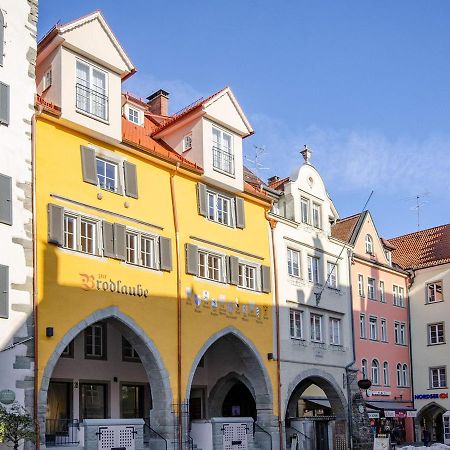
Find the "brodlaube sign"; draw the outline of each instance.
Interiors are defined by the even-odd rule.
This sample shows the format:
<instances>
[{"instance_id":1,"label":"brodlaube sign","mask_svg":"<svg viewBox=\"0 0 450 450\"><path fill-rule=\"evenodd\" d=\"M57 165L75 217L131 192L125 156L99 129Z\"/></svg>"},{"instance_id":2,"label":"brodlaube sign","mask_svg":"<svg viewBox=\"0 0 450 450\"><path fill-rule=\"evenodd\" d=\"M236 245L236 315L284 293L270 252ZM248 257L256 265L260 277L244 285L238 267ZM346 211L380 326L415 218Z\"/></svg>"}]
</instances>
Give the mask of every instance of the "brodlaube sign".
<instances>
[{"instance_id":1,"label":"brodlaube sign","mask_svg":"<svg viewBox=\"0 0 450 450\"><path fill-rule=\"evenodd\" d=\"M131 296L142 297L147 298L149 295L149 290L143 287L141 284L131 285L125 283L121 280L113 280L105 275L100 275L96 278L95 276L90 274L80 273L81 279L81 286L83 290L95 290L114 293Z\"/></svg>"}]
</instances>

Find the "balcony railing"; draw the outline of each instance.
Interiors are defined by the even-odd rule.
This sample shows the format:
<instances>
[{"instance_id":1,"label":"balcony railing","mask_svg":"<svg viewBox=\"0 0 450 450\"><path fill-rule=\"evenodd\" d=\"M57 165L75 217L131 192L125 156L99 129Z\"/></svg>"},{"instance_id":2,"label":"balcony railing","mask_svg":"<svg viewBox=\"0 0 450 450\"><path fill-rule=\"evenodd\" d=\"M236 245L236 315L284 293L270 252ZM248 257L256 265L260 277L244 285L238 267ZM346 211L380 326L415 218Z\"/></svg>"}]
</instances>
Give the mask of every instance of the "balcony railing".
<instances>
[{"instance_id":1,"label":"balcony railing","mask_svg":"<svg viewBox=\"0 0 450 450\"><path fill-rule=\"evenodd\" d=\"M213 167L221 171L234 176L234 155L231 153L220 148L216 146L213 146Z\"/></svg>"},{"instance_id":2,"label":"balcony railing","mask_svg":"<svg viewBox=\"0 0 450 450\"><path fill-rule=\"evenodd\" d=\"M79 433L80 427L78 419L46 419L45 439L47 447L66 446L77 446L79 443Z\"/></svg>"},{"instance_id":3,"label":"balcony railing","mask_svg":"<svg viewBox=\"0 0 450 450\"><path fill-rule=\"evenodd\" d=\"M108 96L88 87L85 86L77 82L76 87L76 108L81 111L82 111L106 121L108 120L109 101Z\"/></svg>"}]
</instances>

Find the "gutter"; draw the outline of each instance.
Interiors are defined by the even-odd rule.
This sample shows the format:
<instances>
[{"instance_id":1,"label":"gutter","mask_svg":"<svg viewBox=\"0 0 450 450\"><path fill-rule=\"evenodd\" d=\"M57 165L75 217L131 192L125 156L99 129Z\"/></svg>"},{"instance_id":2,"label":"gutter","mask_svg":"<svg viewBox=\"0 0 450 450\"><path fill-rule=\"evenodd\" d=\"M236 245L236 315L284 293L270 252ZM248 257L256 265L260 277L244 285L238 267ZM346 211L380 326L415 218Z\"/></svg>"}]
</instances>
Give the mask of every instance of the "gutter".
<instances>
[{"instance_id":1,"label":"gutter","mask_svg":"<svg viewBox=\"0 0 450 450\"><path fill-rule=\"evenodd\" d=\"M413 407L416 409L415 405L414 390L414 386L413 365L414 363L412 351L412 345L411 322L411 314L410 299L409 292L410 288L414 282L415 276L415 272L413 268L412 270L408 271L410 275L411 281L407 289L408 293L407 299L408 305L407 304L408 320L409 346L410 368L410 373L409 377L410 381L411 393ZM413 437L415 443L417 438L416 431L415 420L413 418Z\"/></svg>"}]
</instances>

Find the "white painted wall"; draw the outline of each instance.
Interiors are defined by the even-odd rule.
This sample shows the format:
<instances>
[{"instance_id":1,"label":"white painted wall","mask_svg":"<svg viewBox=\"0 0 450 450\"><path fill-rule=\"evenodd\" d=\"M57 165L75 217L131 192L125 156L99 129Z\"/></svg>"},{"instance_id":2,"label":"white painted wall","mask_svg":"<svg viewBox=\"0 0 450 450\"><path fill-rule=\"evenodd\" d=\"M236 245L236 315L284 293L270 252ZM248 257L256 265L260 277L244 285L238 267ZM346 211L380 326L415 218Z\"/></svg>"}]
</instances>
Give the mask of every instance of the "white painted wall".
<instances>
[{"instance_id":1,"label":"white painted wall","mask_svg":"<svg viewBox=\"0 0 450 450\"><path fill-rule=\"evenodd\" d=\"M281 365L282 402L284 411L289 399L288 387L302 371L318 368L331 376L344 394L346 393L343 383L344 367L353 360L351 325L351 292L349 284L349 267L348 252L345 248L338 261L338 289L324 287L318 307L314 293L320 292L327 277L327 261L335 262L342 249L342 245L330 237L331 231L329 216L336 217L336 213L321 177L314 167L304 163L300 168L294 171L285 187L285 193L280 201L286 204L287 215L291 220L280 220L275 229L275 253L279 290L280 313ZM321 205L322 217L322 229L317 229L310 225L300 223L300 196L304 196ZM290 309L303 311L303 339L294 339L290 337ZM310 314L322 315L323 335L323 343L319 344L311 341L310 334ZM293 277L288 274L287 255L287 248L300 251L300 278ZM319 257L320 286L308 281L307 259L308 255ZM341 320L341 346L330 344L329 318L337 318Z\"/></svg>"},{"instance_id":2,"label":"white painted wall","mask_svg":"<svg viewBox=\"0 0 450 450\"><path fill-rule=\"evenodd\" d=\"M450 370L449 336L450 330L450 264L444 264L438 266L417 270L409 293L410 301L411 325L411 340L413 364L414 394L433 394L448 393L450 389L430 389L429 367L447 366L447 385L449 384ZM427 324L444 322L445 344L429 346L427 335ZM426 304L426 284L435 281L443 280L443 302ZM437 399L418 399L414 401L416 409L420 411L423 407L433 402L450 411L450 398L444 399Z\"/></svg>"},{"instance_id":3,"label":"white painted wall","mask_svg":"<svg viewBox=\"0 0 450 450\"><path fill-rule=\"evenodd\" d=\"M31 201L31 121L34 110L35 83L34 78L34 57L36 49L36 24L29 21L30 5L27 0L0 0L0 7L5 18L5 26L4 33L5 41L3 66L0 66L0 81L10 85L10 122L8 126L0 125L0 173L12 177L13 217L13 226L0 224L0 264L9 266L10 288L9 302L10 307L8 320L0 318L0 390L9 389L15 391L17 401L32 407L32 391L27 392L27 402L25 402L24 380L27 376L32 378L27 382L32 390L33 365L30 357L33 341L28 342L31 347L28 356L26 345L18 345L14 349L2 351L13 343L14 339L29 337L32 332L31 328L27 330L26 321L32 317L32 289ZM18 367L30 367L21 369L13 369L14 364Z\"/></svg>"},{"instance_id":4,"label":"white painted wall","mask_svg":"<svg viewBox=\"0 0 450 450\"><path fill-rule=\"evenodd\" d=\"M110 418L120 418L120 388L121 384L133 383L140 384L148 384L148 378L141 362L122 361L122 335L114 326L113 321L106 321L107 329L107 360L85 359L84 354L84 332L80 333L74 340L74 358L61 357L56 365L52 375L52 379L60 381L70 381L74 383L73 396L73 418L79 418L79 399L80 393L79 388L74 384L86 381L92 382L96 381L108 384L108 409ZM146 413L146 417L149 417L149 402L146 402L145 409ZM117 381L113 380L117 376Z\"/></svg>"}]
</instances>

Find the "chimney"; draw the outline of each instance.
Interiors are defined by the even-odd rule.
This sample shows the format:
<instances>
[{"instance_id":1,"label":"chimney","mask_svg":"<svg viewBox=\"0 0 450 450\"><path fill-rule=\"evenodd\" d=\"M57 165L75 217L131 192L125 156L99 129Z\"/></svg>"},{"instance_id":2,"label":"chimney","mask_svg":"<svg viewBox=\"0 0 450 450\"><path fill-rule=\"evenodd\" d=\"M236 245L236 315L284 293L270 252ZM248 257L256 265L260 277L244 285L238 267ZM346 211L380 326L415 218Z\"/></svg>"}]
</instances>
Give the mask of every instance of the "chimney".
<instances>
[{"instance_id":1,"label":"chimney","mask_svg":"<svg viewBox=\"0 0 450 450\"><path fill-rule=\"evenodd\" d=\"M275 175L268 178L268 183L270 184L279 180L280 179L279 176Z\"/></svg>"},{"instance_id":2,"label":"chimney","mask_svg":"<svg viewBox=\"0 0 450 450\"><path fill-rule=\"evenodd\" d=\"M312 152L307 146L305 143L304 148L301 152L300 152L303 157L306 164L310 164L310 160Z\"/></svg>"},{"instance_id":3,"label":"chimney","mask_svg":"<svg viewBox=\"0 0 450 450\"><path fill-rule=\"evenodd\" d=\"M159 89L148 97L147 98L149 107L149 111L157 115L168 116L168 101L169 93L163 90L164 89Z\"/></svg>"}]
</instances>

